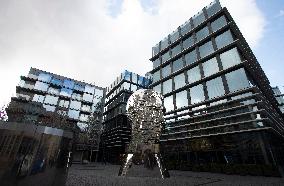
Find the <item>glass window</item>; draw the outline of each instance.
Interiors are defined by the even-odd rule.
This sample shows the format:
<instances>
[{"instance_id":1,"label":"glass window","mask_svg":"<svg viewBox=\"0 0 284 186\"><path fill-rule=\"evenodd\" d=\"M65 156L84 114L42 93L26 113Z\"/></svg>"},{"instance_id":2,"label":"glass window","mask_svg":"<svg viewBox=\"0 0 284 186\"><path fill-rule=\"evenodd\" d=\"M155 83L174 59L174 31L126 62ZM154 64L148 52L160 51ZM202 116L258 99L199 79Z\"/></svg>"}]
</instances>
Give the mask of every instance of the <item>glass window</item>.
<instances>
[{"instance_id":1,"label":"glass window","mask_svg":"<svg viewBox=\"0 0 284 186\"><path fill-rule=\"evenodd\" d=\"M47 90L49 86L48 84L38 81L37 81L34 88L37 90L43 91L47 91Z\"/></svg>"},{"instance_id":2,"label":"glass window","mask_svg":"<svg viewBox=\"0 0 284 186\"><path fill-rule=\"evenodd\" d=\"M80 117L80 121L85 122L87 122L89 118L90 115L86 114L81 114Z\"/></svg>"},{"instance_id":3,"label":"glass window","mask_svg":"<svg viewBox=\"0 0 284 186\"><path fill-rule=\"evenodd\" d=\"M220 55L221 60L223 68L224 69L226 69L235 65L241 63L241 59L238 51L237 48L234 48L221 54Z\"/></svg>"},{"instance_id":4,"label":"glass window","mask_svg":"<svg viewBox=\"0 0 284 186\"><path fill-rule=\"evenodd\" d=\"M59 89L51 87L49 87L48 92L48 93L52 94L59 95Z\"/></svg>"},{"instance_id":5,"label":"glass window","mask_svg":"<svg viewBox=\"0 0 284 186\"><path fill-rule=\"evenodd\" d=\"M55 106L47 105L44 104L43 106L46 110L46 111L50 112L54 112L56 108Z\"/></svg>"},{"instance_id":6,"label":"glass window","mask_svg":"<svg viewBox=\"0 0 284 186\"><path fill-rule=\"evenodd\" d=\"M95 88L95 87L88 85L86 85L85 88L85 92L87 93L94 94Z\"/></svg>"},{"instance_id":7,"label":"glass window","mask_svg":"<svg viewBox=\"0 0 284 186\"><path fill-rule=\"evenodd\" d=\"M138 84L144 86L145 86L144 83L144 77L140 76L138 76Z\"/></svg>"},{"instance_id":8,"label":"glass window","mask_svg":"<svg viewBox=\"0 0 284 186\"><path fill-rule=\"evenodd\" d=\"M60 100L59 102L59 106L62 107L68 108L69 104L69 101L67 100Z\"/></svg>"},{"instance_id":9,"label":"glass window","mask_svg":"<svg viewBox=\"0 0 284 186\"><path fill-rule=\"evenodd\" d=\"M44 99L44 97L45 96L41 95L34 94L33 101L41 103L43 103Z\"/></svg>"},{"instance_id":10,"label":"glass window","mask_svg":"<svg viewBox=\"0 0 284 186\"><path fill-rule=\"evenodd\" d=\"M197 32L196 31L196 36L197 42L209 35L209 30L207 26L205 26L205 27L201 29Z\"/></svg>"},{"instance_id":11,"label":"glass window","mask_svg":"<svg viewBox=\"0 0 284 186\"><path fill-rule=\"evenodd\" d=\"M81 102L77 101L75 101L71 100L70 104L70 108L73 109L80 110L81 106Z\"/></svg>"},{"instance_id":12,"label":"glass window","mask_svg":"<svg viewBox=\"0 0 284 186\"><path fill-rule=\"evenodd\" d=\"M60 94L60 95L68 97L71 97L71 95L73 91L69 89L65 88L62 88Z\"/></svg>"},{"instance_id":13,"label":"glass window","mask_svg":"<svg viewBox=\"0 0 284 186\"><path fill-rule=\"evenodd\" d=\"M224 95L225 93L224 87L223 84L222 79L221 77L217 77L217 78L211 80L207 82L206 81L207 92L208 90L208 95L209 99L211 99L215 97L219 97Z\"/></svg>"},{"instance_id":14,"label":"glass window","mask_svg":"<svg viewBox=\"0 0 284 186\"><path fill-rule=\"evenodd\" d=\"M174 96L168 96L170 97L165 97L164 100L164 106L166 110L166 112L168 112L172 110L174 110L173 97Z\"/></svg>"},{"instance_id":15,"label":"glass window","mask_svg":"<svg viewBox=\"0 0 284 186\"><path fill-rule=\"evenodd\" d=\"M153 73L153 83L159 81L161 79L160 76L160 70L159 70Z\"/></svg>"},{"instance_id":16,"label":"glass window","mask_svg":"<svg viewBox=\"0 0 284 186\"><path fill-rule=\"evenodd\" d=\"M194 44L194 40L192 36L189 37L183 41L183 48L186 49L190 47Z\"/></svg>"},{"instance_id":17,"label":"glass window","mask_svg":"<svg viewBox=\"0 0 284 186\"><path fill-rule=\"evenodd\" d=\"M204 76L207 77L216 73L219 72L219 69L216 57L213 58L207 61L202 64L204 73Z\"/></svg>"},{"instance_id":18,"label":"glass window","mask_svg":"<svg viewBox=\"0 0 284 186\"><path fill-rule=\"evenodd\" d=\"M88 102L92 102L93 99L93 95L86 93L84 93L83 98L83 100Z\"/></svg>"},{"instance_id":19,"label":"glass window","mask_svg":"<svg viewBox=\"0 0 284 186\"><path fill-rule=\"evenodd\" d=\"M126 82L124 82L123 85L124 90L130 90L130 83Z\"/></svg>"},{"instance_id":20,"label":"glass window","mask_svg":"<svg viewBox=\"0 0 284 186\"><path fill-rule=\"evenodd\" d=\"M85 86L84 85L76 84L74 86L74 90L81 91L79 92L84 92L85 88Z\"/></svg>"},{"instance_id":21,"label":"glass window","mask_svg":"<svg viewBox=\"0 0 284 186\"><path fill-rule=\"evenodd\" d=\"M154 91L161 93L161 84L159 84L154 87L153 88Z\"/></svg>"},{"instance_id":22,"label":"glass window","mask_svg":"<svg viewBox=\"0 0 284 186\"><path fill-rule=\"evenodd\" d=\"M131 72L130 72L126 70L125 69L124 75L124 79L130 81L131 76Z\"/></svg>"},{"instance_id":23,"label":"glass window","mask_svg":"<svg viewBox=\"0 0 284 186\"><path fill-rule=\"evenodd\" d=\"M196 50L194 48L194 50L186 54L185 57L186 65L192 64L192 63L196 62L197 58Z\"/></svg>"},{"instance_id":24,"label":"glass window","mask_svg":"<svg viewBox=\"0 0 284 186\"><path fill-rule=\"evenodd\" d=\"M182 57L178 59L173 62L173 72L177 71L183 68L183 62Z\"/></svg>"},{"instance_id":25,"label":"glass window","mask_svg":"<svg viewBox=\"0 0 284 186\"><path fill-rule=\"evenodd\" d=\"M160 58L157 58L157 59L153 61L153 69L157 68L161 63Z\"/></svg>"},{"instance_id":26,"label":"glass window","mask_svg":"<svg viewBox=\"0 0 284 186\"><path fill-rule=\"evenodd\" d=\"M159 53L159 42L156 46L152 47L152 56L154 56Z\"/></svg>"},{"instance_id":27,"label":"glass window","mask_svg":"<svg viewBox=\"0 0 284 186\"><path fill-rule=\"evenodd\" d=\"M193 22L195 27L199 25L200 24L205 21L205 17L203 11L199 12L196 16L193 17Z\"/></svg>"},{"instance_id":28,"label":"glass window","mask_svg":"<svg viewBox=\"0 0 284 186\"><path fill-rule=\"evenodd\" d=\"M62 86L62 81L60 79L54 78L51 80L51 83L58 86Z\"/></svg>"},{"instance_id":29,"label":"glass window","mask_svg":"<svg viewBox=\"0 0 284 186\"><path fill-rule=\"evenodd\" d=\"M184 73L182 73L174 77L175 90L180 88L184 86L185 86L185 77Z\"/></svg>"},{"instance_id":30,"label":"glass window","mask_svg":"<svg viewBox=\"0 0 284 186\"><path fill-rule=\"evenodd\" d=\"M169 46L168 37L164 38L161 42L161 50L163 50Z\"/></svg>"},{"instance_id":31,"label":"glass window","mask_svg":"<svg viewBox=\"0 0 284 186\"><path fill-rule=\"evenodd\" d=\"M172 91L172 79L170 79L164 82L163 83L163 93L164 95Z\"/></svg>"},{"instance_id":32,"label":"glass window","mask_svg":"<svg viewBox=\"0 0 284 186\"><path fill-rule=\"evenodd\" d=\"M74 82L74 81L66 79L64 79L63 86L65 86L67 88L73 89L75 83Z\"/></svg>"},{"instance_id":33,"label":"glass window","mask_svg":"<svg viewBox=\"0 0 284 186\"><path fill-rule=\"evenodd\" d=\"M82 95L81 94L73 93L72 96L73 99L81 100L82 99Z\"/></svg>"},{"instance_id":34,"label":"glass window","mask_svg":"<svg viewBox=\"0 0 284 186\"><path fill-rule=\"evenodd\" d=\"M232 92L249 87L250 85L247 77L245 72L243 68L236 70L225 75L229 87L229 91Z\"/></svg>"},{"instance_id":35,"label":"glass window","mask_svg":"<svg viewBox=\"0 0 284 186\"><path fill-rule=\"evenodd\" d=\"M95 89L95 97L102 98L103 98L104 94L104 90L102 89Z\"/></svg>"},{"instance_id":36,"label":"glass window","mask_svg":"<svg viewBox=\"0 0 284 186\"><path fill-rule=\"evenodd\" d=\"M44 73L40 73L38 77L38 80L49 83L51 80L52 76L49 74Z\"/></svg>"},{"instance_id":37,"label":"glass window","mask_svg":"<svg viewBox=\"0 0 284 186\"><path fill-rule=\"evenodd\" d=\"M181 51L181 45L180 44L176 45L176 46L172 48L172 56L174 56L180 53Z\"/></svg>"},{"instance_id":38,"label":"glass window","mask_svg":"<svg viewBox=\"0 0 284 186\"><path fill-rule=\"evenodd\" d=\"M69 117L74 119L78 119L79 117L79 115L80 111L69 109L68 114Z\"/></svg>"},{"instance_id":39,"label":"glass window","mask_svg":"<svg viewBox=\"0 0 284 186\"><path fill-rule=\"evenodd\" d=\"M207 13L209 18L210 17L216 13L220 10L221 10L221 7L219 3L216 2L214 3L207 8Z\"/></svg>"},{"instance_id":40,"label":"glass window","mask_svg":"<svg viewBox=\"0 0 284 186\"><path fill-rule=\"evenodd\" d=\"M216 44L218 49L219 49L233 42L233 38L231 33L229 29L228 31L227 31L220 35L215 38Z\"/></svg>"},{"instance_id":41,"label":"glass window","mask_svg":"<svg viewBox=\"0 0 284 186\"><path fill-rule=\"evenodd\" d=\"M133 84L131 84L131 91L133 91L133 92L137 90L137 86Z\"/></svg>"},{"instance_id":42,"label":"glass window","mask_svg":"<svg viewBox=\"0 0 284 186\"><path fill-rule=\"evenodd\" d=\"M44 103L52 105L57 105L57 104L59 97L51 96L52 95L47 95L45 98Z\"/></svg>"},{"instance_id":43,"label":"glass window","mask_svg":"<svg viewBox=\"0 0 284 186\"><path fill-rule=\"evenodd\" d=\"M83 104L81 108L82 111L90 112L91 111L91 107L89 105L85 105Z\"/></svg>"},{"instance_id":44,"label":"glass window","mask_svg":"<svg viewBox=\"0 0 284 186\"><path fill-rule=\"evenodd\" d=\"M188 90L186 90L176 93L176 105L177 109L187 106L188 106L187 91Z\"/></svg>"},{"instance_id":45,"label":"glass window","mask_svg":"<svg viewBox=\"0 0 284 186\"><path fill-rule=\"evenodd\" d=\"M179 37L179 30L177 30L173 32L170 36L171 43L175 42Z\"/></svg>"},{"instance_id":46,"label":"glass window","mask_svg":"<svg viewBox=\"0 0 284 186\"><path fill-rule=\"evenodd\" d=\"M137 74L133 73L132 74L132 81L133 83L137 83Z\"/></svg>"},{"instance_id":47,"label":"glass window","mask_svg":"<svg viewBox=\"0 0 284 186\"><path fill-rule=\"evenodd\" d=\"M208 42L199 47L199 49L200 57L202 58L212 53L213 51L214 53L214 49L211 41L208 41Z\"/></svg>"},{"instance_id":48,"label":"glass window","mask_svg":"<svg viewBox=\"0 0 284 186\"><path fill-rule=\"evenodd\" d=\"M171 74L171 68L170 64L162 68L162 76L163 78L166 77Z\"/></svg>"},{"instance_id":49,"label":"glass window","mask_svg":"<svg viewBox=\"0 0 284 186\"><path fill-rule=\"evenodd\" d=\"M197 66L187 71L188 78L188 82L191 83L195 82L201 79L201 75L199 66Z\"/></svg>"},{"instance_id":50,"label":"glass window","mask_svg":"<svg viewBox=\"0 0 284 186\"><path fill-rule=\"evenodd\" d=\"M205 100L203 86L204 85L200 84L195 86L191 88L190 88L191 104L193 104L201 102Z\"/></svg>"},{"instance_id":51,"label":"glass window","mask_svg":"<svg viewBox=\"0 0 284 186\"><path fill-rule=\"evenodd\" d=\"M169 58L170 60L170 54L168 50L166 53L165 53L161 56L162 58L162 63L166 62Z\"/></svg>"},{"instance_id":52,"label":"glass window","mask_svg":"<svg viewBox=\"0 0 284 186\"><path fill-rule=\"evenodd\" d=\"M227 23L225 16L222 16L220 17L211 23L212 31L214 32L226 25Z\"/></svg>"},{"instance_id":53,"label":"glass window","mask_svg":"<svg viewBox=\"0 0 284 186\"><path fill-rule=\"evenodd\" d=\"M188 22L181 26L181 34L184 35L188 33L191 29L191 25L189 21Z\"/></svg>"}]
</instances>

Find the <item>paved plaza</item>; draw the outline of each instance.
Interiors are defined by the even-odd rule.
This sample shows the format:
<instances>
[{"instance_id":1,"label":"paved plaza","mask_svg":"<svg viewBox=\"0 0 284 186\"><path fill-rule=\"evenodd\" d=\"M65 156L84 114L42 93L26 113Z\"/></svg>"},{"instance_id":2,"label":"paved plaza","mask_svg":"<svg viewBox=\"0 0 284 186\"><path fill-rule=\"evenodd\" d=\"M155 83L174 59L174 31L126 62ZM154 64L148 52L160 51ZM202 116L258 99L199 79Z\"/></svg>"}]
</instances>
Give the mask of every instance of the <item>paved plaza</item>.
<instances>
[{"instance_id":1,"label":"paved plaza","mask_svg":"<svg viewBox=\"0 0 284 186\"><path fill-rule=\"evenodd\" d=\"M153 176L149 176L149 174L144 174L142 169L141 173L137 170L132 172L129 177L121 177L117 176L120 166L107 164L109 165L100 164L96 163L97 164L90 164L86 165L74 164L72 166L69 170L67 182L66 186L90 185L107 186L157 186L161 185L166 186L184 186L197 185L230 186L237 186L241 185L256 186L264 186L268 185L275 186L284 186L284 179L275 177L245 176L233 175L229 175L213 173L200 172L180 171L170 171L171 177L166 179L161 179L156 176L156 171L153 172ZM143 174L148 176L143 177Z\"/></svg>"}]
</instances>

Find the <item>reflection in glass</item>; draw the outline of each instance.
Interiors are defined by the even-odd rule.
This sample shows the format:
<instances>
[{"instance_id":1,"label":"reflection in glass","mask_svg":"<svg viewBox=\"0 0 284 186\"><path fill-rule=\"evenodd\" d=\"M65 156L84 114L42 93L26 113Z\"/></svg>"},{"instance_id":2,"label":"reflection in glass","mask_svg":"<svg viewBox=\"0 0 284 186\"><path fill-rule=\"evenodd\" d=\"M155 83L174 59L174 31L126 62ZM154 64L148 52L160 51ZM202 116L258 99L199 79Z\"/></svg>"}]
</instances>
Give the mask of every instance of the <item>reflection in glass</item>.
<instances>
[{"instance_id":1,"label":"reflection in glass","mask_svg":"<svg viewBox=\"0 0 284 186\"><path fill-rule=\"evenodd\" d=\"M38 81L37 81L34 88L37 90L43 91L47 91L47 90L49 86L48 84Z\"/></svg>"},{"instance_id":2,"label":"reflection in glass","mask_svg":"<svg viewBox=\"0 0 284 186\"><path fill-rule=\"evenodd\" d=\"M48 93L52 94L59 95L59 89L51 87L49 87L48 92Z\"/></svg>"},{"instance_id":3,"label":"reflection in glass","mask_svg":"<svg viewBox=\"0 0 284 186\"><path fill-rule=\"evenodd\" d=\"M170 60L170 54L168 50L166 53L165 53L161 56L162 58L162 63L166 62L169 58Z\"/></svg>"},{"instance_id":4,"label":"reflection in glass","mask_svg":"<svg viewBox=\"0 0 284 186\"><path fill-rule=\"evenodd\" d=\"M162 77L164 78L171 74L171 68L170 64L162 68Z\"/></svg>"},{"instance_id":5,"label":"reflection in glass","mask_svg":"<svg viewBox=\"0 0 284 186\"><path fill-rule=\"evenodd\" d=\"M72 91L71 89L63 88L62 87L60 94L60 95L68 97L71 97Z\"/></svg>"},{"instance_id":6,"label":"reflection in glass","mask_svg":"<svg viewBox=\"0 0 284 186\"><path fill-rule=\"evenodd\" d=\"M83 98L83 100L88 102L92 102L93 99L93 95L86 93L84 93Z\"/></svg>"},{"instance_id":7,"label":"reflection in glass","mask_svg":"<svg viewBox=\"0 0 284 186\"><path fill-rule=\"evenodd\" d=\"M201 29L197 32L196 31L196 36L197 42L209 35L209 30L207 26L205 26L205 27Z\"/></svg>"},{"instance_id":8,"label":"reflection in glass","mask_svg":"<svg viewBox=\"0 0 284 186\"><path fill-rule=\"evenodd\" d=\"M140 76L138 76L138 84L144 86L145 86L144 83L144 77Z\"/></svg>"},{"instance_id":9,"label":"reflection in glass","mask_svg":"<svg viewBox=\"0 0 284 186\"><path fill-rule=\"evenodd\" d=\"M183 62L182 57L178 59L173 62L173 72L177 71L183 68Z\"/></svg>"},{"instance_id":10,"label":"reflection in glass","mask_svg":"<svg viewBox=\"0 0 284 186\"><path fill-rule=\"evenodd\" d=\"M69 101L67 100L60 100L59 102L59 106L62 107L68 108L69 106Z\"/></svg>"},{"instance_id":11,"label":"reflection in glass","mask_svg":"<svg viewBox=\"0 0 284 186\"><path fill-rule=\"evenodd\" d=\"M214 53L214 49L211 41L208 41L208 42L199 47L199 49L200 57L202 58L212 53L213 51Z\"/></svg>"},{"instance_id":12,"label":"reflection in glass","mask_svg":"<svg viewBox=\"0 0 284 186\"><path fill-rule=\"evenodd\" d=\"M81 102L77 101L75 101L71 100L70 104L70 108L73 109L80 110L81 106Z\"/></svg>"},{"instance_id":13,"label":"reflection in glass","mask_svg":"<svg viewBox=\"0 0 284 186\"><path fill-rule=\"evenodd\" d=\"M179 31L177 30L173 32L170 36L171 43L175 42L179 37Z\"/></svg>"},{"instance_id":14,"label":"reflection in glass","mask_svg":"<svg viewBox=\"0 0 284 186\"><path fill-rule=\"evenodd\" d=\"M186 54L185 57L186 65L188 65L193 63L197 60L197 56L195 48L194 50Z\"/></svg>"},{"instance_id":15,"label":"reflection in glass","mask_svg":"<svg viewBox=\"0 0 284 186\"><path fill-rule=\"evenodd\" d=\"M43 103L44 99L44 97L45 96L41 95L34 94L33 100L31 101L40 102L38 103Z\"/></svg>"},{"instance_id":16,"label":"reflection in glass","mask_svg":"<svg viewBox=\"0 0 284 186\"><path fill-rule=\"evenodd\" d=\"M185 77L184 73L182 73L174 77L175 90L176 90L184 86L185 86Z\"/></svg>"},{"instance_id":17,"label":"reflection in glass","mask_svg":"<svg viewBox=\"0 0 284 186\"><path fill-rule=\"evenodd\" d=\"M52 96L50 95L46 95L44 102L45 103L52 105L57 105L57 104L59 97Z\"/></svg>"},{"instance_id":18,"label":"reflection in glass","mask_svg":"<svg viewBox=\"0 0 284 186\"><path fill-rule=\"evenodd\" d=\"M86 85L85 88L85 92L87 93L94 94L95 91L95 87L88 85Z\"/></svg>"},{"instance_id":19,"label":"reflection in glass","mask_svg":"<svg viewBox=\"0 0 284 186\"><path fill-rule=\"evenodd\" d=\"M211 99L215 97L219 97L224 95L225 93L224 87L223 84L221 77L217 77L217 78L211 80L207 82L206 81L207 92L208 90L208 95L209 99Z\"/></svg>"},{"instance_id":20,"label":"reflection in glass","mask_svg":"<svg viewBox=\"0 0 284 186\"><path fill-rule=\"evenodd\" d=\"M222 16L220 17L211 23L212 31L214 32L218 30L227 24L227 22L225 16Z\"/></svg>"},{"instance_id":21,"label":"reflection in glass","mask_svg":"<svg viewBox=\"0 0 284 186\"><path fill-rule=\"evenodd\" d=\"M221 10L221 8L220 4L215 2L216 3L214 3L207 8L207 13L209 18L210 17L216 13L220 10Z\"/></svg>"},{"instance_id":22,"label":"reflection in glass","mask_svg":"<svg viewBox=\"0 0 284 186\"><path fill-rule=\"evenodd\" d=\"M192 36L189 37L183 41L183 49L186 49L190 47L194 44L194 40Z\"/></svg>"},{"instance_id":23,"label":"reflection in glass","mask_svg":"<svg viewBox=\"0 0 284 186\"><path fill-rule=\"evenodd\" d=\"M79 115L80 111L69 109L68 114L69 117L74 119L78 119L79 117Z\"/></svg>"},{"instance_id":24,"label":"reflection in glass","mask_svg":"<svg viewBox=\"0 0 284 186\"><path fill-rule=\"evenodd\" d=\"M161 84L156 85L154 88L153 86L153 90L158 92L161 93Z\"/></svg>"},{"instance_id":25,"label":"reflection in glass","mask_svg":"<svg viewBox=\"0 0 284 186\"><path fill-rule=\"evenodd\" d=\"M125 69L124 75L124 79L128 81L132 81L130 80L131 76L131 72L130 72L126 70Z\"/></svg>"},{"instance_id":26,"label":"reflection in glass","mask_svg":"<svg viewBox=\"0 0 284 186\"><path fill-rule=\"evenodd\" d=\"M241 59L238 51L237 48L234 48L221 54L220 55L221 60L223 68L224 69L226 69L235 65L241 63Z\"/></svg>"},{"instance_id":27,"label":"reflection in glass","mask_svg":"<svg viewBox=\"0 0 284 186\"><path fill-rule=\"evenodd\" d=\"M161 50L163 50L169 46L168 37L164 38L161 42Z\"/></svg>"},{"instance_id":28,"label":"reflection in glass","mask_svg":"<svg viewBox=\"0 0 284 186\"><path fill-rule=\"evenodd\" d=\"M188 22L181 26L181 34L184 35L190 31L191 30L191 26L189 20Z\"/></svg>"},{"instance_id":29,"label":"reflection in glass","mask_svg":"<svg viewBox=\"0 0 284 186\"><path fill-rule=\"evenodd\" d=\"M201 84L197 85L191 88L190 89L191 104L193 104L201 102L205 100L204 92L203 87L203 86L204 85Z\"/></svg>"},{"instance_id":30,"label":"reflection in glass","mask_svg":"<svg viewBox=\"0 0 284 186\"><path fill-rule=\"evenodd\" d=\"M161 63L160 58L157 58L157 59L153 61L153 69L157 68Z\"/></svg>"},{"instance_id":31,"label":"reflection in glass","mask_svg":"<svg viewBox=\"0 0 284 186\"><path fill-rule=\"evenodd\" d=\"M225 75L229 87L229 91L232 92L249 87L250 85L247 77L245 72L243 68L236 70Z\"/></svg>"},{"instance_id":32,"label":"reflection in glass","mask_svg":"<svg viewBox=\"0 0 284 186\"><path fill-rule=\"evenodd\" d=\"M191 83L195 82L201 79L201 75L199 66L197 66L187 71L188 78L188 82Z\"/></svg>"},{"instance_id":33,"label":"reflection in glass","mask_svg":"<svg viewBox=\"0 0 284 186\"><path fill-rule=\"evenodd\" d=\"M164 82L163 83L163 93L164 95L172 91L172 79L170 79Z\"/></svg>"},{"instance_id":34,"label":"reflection in glass","mask_svg":"<svg viewBox=\"0 0 284 186\"><path fill-rule=\"evenodd\" d=\"M54 112L56 107L54 106L44 104L43 106L46 110L46 111L50 112Z\"/></svg>"},{"instance_id":35,"label":"reflection in glass","mask_svg":"<svg viewBox=\"0 0 284 186\"><path fill-rule=\"evenodd\" d=\"M73 80L64 79L63 86L67 88L73 89L74 85L75 84Z\"/></svg>"},{"instance_id":36,"label":"reflection in glass","mask_svg":"<svg viewBox=\"0 0 284 186\"><path fill-rule=\"evenodd\" d=\"M234 40L230 31L229 29L228 31L227 31L220 35L215 38L216 44L218 49L219 49L233 42L233 40Z\"/></svg>"},{"instance_id":37,"label":"reflection in glass","mask_svg":"<svg viewBox=\"0 0 284 186\"><path fill-rule=\"evenodd\" d=\"M85 88L84 85L76 84L75 83L74 90L76 90L82 92L84 92Z\"/></svg>"},{"instance_id":38,"label":"reflection in glass","mask_svg":"<svg viewBox=\"0 0 284 186\"><path fill-rule=\"evenodd\" d=\"M38 80L49 83L51 80L52 76L49 74L44 73L40 73L38 77Z\"/></svg>"},{"instance_id":39,"label":"reflection in glass","mask_svg":"<svg viewBox=\"0 0 284 186\"><path fill-rule=\"evenodd\" d=\"M164 100L164 106L166 110L166 112L168 112L172 110L174 110L173 97L174 96L168 96L170 97L165 97Z\"/></svg>"},{"instance_id":40,"label":"reflection in glass","mask_svg":"<svg viewBox=\"0 0 284 186\"><path fill-rule=\"evenodd\" d=\"M216 57L214 57L207 61L202 64L204 73L204 76L207 77L216 73L219 72L219 69Z\"/></svg>"},{"instance_id":41,"label":"reflection in glass","mask_svg":"<svg viewBox=\"0 0 284 186\"><path fill-rule=\"evenodd\" d=\"M173 49L172 47L172 56L174 56L180 53L181 51L181 45L180 44L176 45Z\"/></svg>"},{"instance_id":42,"label":"reflection in glass","mask_svg":"<svg viewBox=\"0 0 284 186\"><path fill-rule=\"evenodd\" d=\"M57 85L58 86L62 86L62 81L60 79L54 78L51 80L51 84Z\"/></svg>"},{"instance_id":43,"label":"reflection in glass","mask_svg":"<svg viewBox=\"0 0 284 186\"><path fill-rule=\"evenodd\" d=\"M187 91L188 90L186 90L176 93L176 105L177 109L187 106L188 106Z\"/></svg>"},{"instance_id":44,"label":"reflection in glass","mask_svg":"<svg viewBox=\"0 0 284 186\"><path fill-rule=\"evenodd\" d=\"M203 11L199 12L196 16L193 17L193 22L195 27L199 25L200 24L205 21L205 17Z\"/></svg>"}]
</instances>

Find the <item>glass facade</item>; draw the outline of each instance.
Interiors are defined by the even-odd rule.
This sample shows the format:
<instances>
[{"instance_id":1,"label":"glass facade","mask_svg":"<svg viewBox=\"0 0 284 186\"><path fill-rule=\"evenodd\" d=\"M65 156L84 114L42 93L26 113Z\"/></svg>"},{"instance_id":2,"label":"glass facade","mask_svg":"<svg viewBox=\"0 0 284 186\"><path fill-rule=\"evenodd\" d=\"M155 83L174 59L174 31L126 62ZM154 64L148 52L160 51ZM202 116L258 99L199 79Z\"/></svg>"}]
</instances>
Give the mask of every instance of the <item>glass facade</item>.
<instances>
[{"instance_id":1,"label":"glass facade","mask_svg":"<svg viewBox=\"0 0 284 186\"><path fill-rule=\"evenodd\" d=\"M186 85L185 81L185 77L184 73L182 73L180 74L175 76L174 79L175 89L178 89L184 87Z\"/></svg>"},{"instance_id":2,"label":"glass facade","mask_svg":"<svg viewBox=\"0 0 284 186\"><path fill-rule=\"evenodd\" d=\"M192 64L192 63L196 62L197 58L196 50L194 50L186 54L185 55L185 59L186 65Z\"/></svg>"},{"instance_id":3,"label":"glass facade","mask_svg":"<svg viewBox=\"0 0 284 186\"><path fill-rule=\"evenodd\" d=\"M183 66L183 62L182 58L180 58L178 59L173 62L173 72L177 71L183 68L184 64Z\"/></svg>"},{"instance_id":4,"label":"glass facade","mask_svg":"<svg viewBox=\"0 0 284 186\"><path fill-rule=\"evenodd\" d=\"M162 68L162 77L164 78L170 75L171 73L171 68L170 64Z\"/></svg>"},{"instance_id":5,"label":"glass facade","mask_svg":"<svg viewBox=\"0 0 284 186\"><path fill-rule=\"evenodd\" d=\"M219 97L225 95L225 92L223 84L221 77L218 77L216 78L206 82L206 85L209 99L216 98L214 97Z\"/></svg>"},{"instance_id":6,"label":"glass facade","mask_svg":"<svg viewBox=\"0 0 284 186\"><path fill-rule=\"evenodd\" d=\"M225 75L226 78L228 83L229 91L232 92L239 90L244 89L250 86L249 81L243 68L236 70Z\"/></svg>"},{"instance_id":7,"label":"glass facade","mask_svg":"<svg viewBox=\"0 0 284 186\"><path fill-rule=\"evenodd\" d=\"M188 106L187 91L188 90L186 90L176 93L176 108L178 109L183 107Z\"/></svg>"},{"instance_id":8,"label":"glass facade","mask_svg":"<svg viewBox=\"0 0 284 186\"><path fill-rule=\"evenodd\" d=\"M230 30L227 31L220 35L215 38L216 44L218 49L219 49L233 42L234 40Z\"/></svg>"},{"instance_id":9,"label":"glass facade","mask_svg":"<svg viewBox=\"0 0 284 186\"><path fill-rule=\"evenodd\" d=\"M202 84L198 84L200 85L197 85L191 88L190 89L191 104L193 104L201 102L205 100L203 85Z\"/></svg>"},{"instance_id":10,"label":"glass facade","mask_svg":"<svg viewBox=\"0 0 284 186\"><path fill-rule=\"evenodd\" d=\"M214 49L211 41L209 41L207 42L201 46L199 48L200 57L202 58L214 52Z\"/></svg>"},{"instance_id":11,"label":"glass facade","mask_svg":"<svg viewBox=\"0 0 284 186\"><path fill-rule=\"evenodd\" d=\"M201 74L199 66L197 66L187 71L188 81L189 83L193 83L201 79Z\"/></svg>"},{"instance_id":12,"label":"glass facade","mask_svg":"<svg viewBox=\"0 0 284 186\"><path fill-rule=\"evenodd\" d=\"M172 91L172 79L170 79L164 82L163 83L163 94L166 94Z\"/></svg>"},{"instance_id":13,"label":"glass facade","mask_svg":"<svg viewBox=\"0 0 284 186\"><path fill-rule=\"evenodd\" d=\"M207 36L209 35L209 30L207 26L206 26L200 30L196 32L196 38L197 42L201 40Z\"/></svg>"},{"instance_id":14,"label":"glass facade","mask_svg":"<svg viewBox=\"0 0 284 186\"><path fill-rule=\"evenodd\" d=\"M184 40L183 43L183 48L186 49L190 47L194 44L194 38L191 36L190 36Z\"/></svg>"},{"instance_id":15,"label":"glass facade","mask_svg":"<svg viewBox=\"0 0 284 186\"><path fill-rule=\"evenodd\" d=\"M204 76L207 77L216 73L220 70L219 69L216 57L213 58L207 61L202 64L204 73Z\"/></svg>"},{"instance_id":16,"label":"glass facade","mask_svg":"<svg viewBox=\"0 0 284 186\"><path fill-rule=\"evenodd\" d=\"M227 22L225 16L222 16L220 17L211 23L212 31L214 32L218 30L227 24Z\"/></svg>"},{"instance_id":17,"label":"glass facade","mask_svg":"<svg viewBox=\"0 0 284 186\"><path fill-rule=\"evenodd\" d=\"M241 63L241 59L239 54L237 48L234 48L232 49L220 54L220 58L222 63L223 69L226 69L231 67L237 64Z\"/></svg>"}]
</instances>

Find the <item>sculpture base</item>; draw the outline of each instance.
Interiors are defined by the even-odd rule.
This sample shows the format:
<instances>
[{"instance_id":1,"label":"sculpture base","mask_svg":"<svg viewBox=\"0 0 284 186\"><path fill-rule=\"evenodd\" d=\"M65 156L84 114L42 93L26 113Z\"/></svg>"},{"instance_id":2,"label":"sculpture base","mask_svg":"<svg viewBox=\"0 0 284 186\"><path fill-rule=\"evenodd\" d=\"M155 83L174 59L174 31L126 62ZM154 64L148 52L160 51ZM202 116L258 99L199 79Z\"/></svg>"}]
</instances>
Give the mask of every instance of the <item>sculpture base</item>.
<instances>
[{"instance_id":1,"label":"sculpture base","mask_svg":"<svg viewBox=\"0 0 284 186\"><path fill-rule=\"evenodd\" d=\"M127 154L123 163L119 171L119 176L141 177L155 177L166 178L170 177L169 173L165 167L160 154L152 154L152 156L148 156L142 159L144 160L140 161L136 159L138 158L134 156L134 154Z\"/></svg>"}]
</instances>

